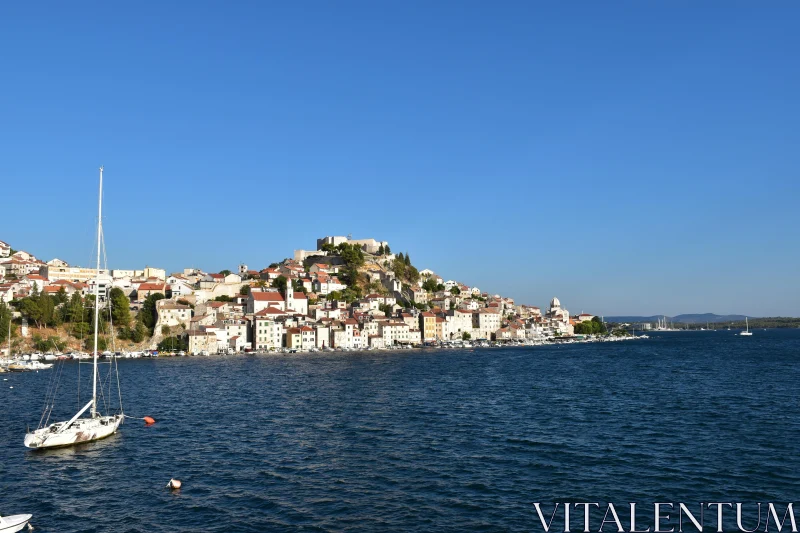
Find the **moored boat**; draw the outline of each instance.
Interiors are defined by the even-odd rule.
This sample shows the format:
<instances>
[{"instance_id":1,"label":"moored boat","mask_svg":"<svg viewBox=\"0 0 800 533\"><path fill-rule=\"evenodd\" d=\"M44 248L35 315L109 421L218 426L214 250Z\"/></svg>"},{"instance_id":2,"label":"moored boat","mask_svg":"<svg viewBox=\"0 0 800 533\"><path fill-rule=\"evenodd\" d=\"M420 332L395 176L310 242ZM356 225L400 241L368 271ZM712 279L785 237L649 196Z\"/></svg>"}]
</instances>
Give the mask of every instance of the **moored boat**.
<instances>
[{"instance_id":1,"label":"moored boat","mask_svg":"<svg viewBox=\"0 0 800 533\"><path fill-rule=\"evenodd\" d=\"M31 514L18 514L20 515L0 516L0 533L15 533L27 526L32 516Z\"/></svg>"},{"instance_id":2,"label":"moored boat","mask_svg":"<svg viewBox=\"0 0 800 533\"><path fill-rule=\"evenodd\" d=\"M102 238L102 212L103 168L100 167L98 210L96 276L94 287L94 338L92 356L92 398L68 421L49 423L55 399L55 387L49 387L44 409L37 429L25 433L24 446L31 448L48 448L66 446L103 439L115 433L124 420L124 414L122 410L121 389L118 411L114 414L101 415L98 403L98 356L100 293L101 254L103 249ZM87 410L90 410L90 418L80 418ZM115 365L115 361L105 363ZM119 380L117 374L117 387L119 387ZM110 378L106 382L110 385Z\"/></svg>"}]
</instances>

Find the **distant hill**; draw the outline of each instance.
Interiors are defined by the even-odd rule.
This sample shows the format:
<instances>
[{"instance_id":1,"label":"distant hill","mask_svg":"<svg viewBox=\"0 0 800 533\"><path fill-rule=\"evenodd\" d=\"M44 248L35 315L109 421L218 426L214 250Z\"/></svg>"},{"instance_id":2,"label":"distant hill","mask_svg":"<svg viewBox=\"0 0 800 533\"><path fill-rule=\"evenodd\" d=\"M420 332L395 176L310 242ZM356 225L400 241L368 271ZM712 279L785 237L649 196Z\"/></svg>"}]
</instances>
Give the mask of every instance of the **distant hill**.
<instances>
[{"instance_id":1,"label":"distant hill","mask_svg":"<svg viewBox=\"0 0 800 533\"><path fill-rule=\"evenodd\" d=\"M672 317L667 316L667 322L687 324L726 323L733 322L744 321L746 315L719 315L711 313L706 313L702 314L683 314ZM663 319L664 315L657 315L655 316L608 316L604 317L607 322L628 323L656 322L660 319Z\"/></svg>"}]
</instances>

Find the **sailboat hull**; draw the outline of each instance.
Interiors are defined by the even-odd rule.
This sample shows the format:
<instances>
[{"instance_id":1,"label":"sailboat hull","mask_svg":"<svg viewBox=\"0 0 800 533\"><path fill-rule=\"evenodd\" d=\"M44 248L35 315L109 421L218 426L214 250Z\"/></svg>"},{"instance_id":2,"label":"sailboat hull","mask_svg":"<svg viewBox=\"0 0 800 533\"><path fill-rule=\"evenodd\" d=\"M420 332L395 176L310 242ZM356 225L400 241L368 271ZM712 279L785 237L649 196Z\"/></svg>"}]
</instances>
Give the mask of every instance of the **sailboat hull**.
<instances>
[{"instance_id":1,"label":"sailboat hull","mask_svg":"<svg viewBox=\"0 0 800 533\"><path fill-rule=\"evenodd\" d=\"M28 523L32 516L31 514L24 514L20 515L13 515L4 517L0 517L0 533L14 533L23 529Z\"/></svg>"},{"instance_id":2,"label":"sailboat hull","mask_svg":"<svg viewBox=\"0 0 800 533\"><path fill-rule=\"evenodd\" d=\"M32 449L51 448L67 446L104 439L114 434L123 420L123 415L116 415L91 418L78 419L66 429L62 429L67 422L56 423L26 434L24 442L25 446Z\"/></svg>"}]
</instances>

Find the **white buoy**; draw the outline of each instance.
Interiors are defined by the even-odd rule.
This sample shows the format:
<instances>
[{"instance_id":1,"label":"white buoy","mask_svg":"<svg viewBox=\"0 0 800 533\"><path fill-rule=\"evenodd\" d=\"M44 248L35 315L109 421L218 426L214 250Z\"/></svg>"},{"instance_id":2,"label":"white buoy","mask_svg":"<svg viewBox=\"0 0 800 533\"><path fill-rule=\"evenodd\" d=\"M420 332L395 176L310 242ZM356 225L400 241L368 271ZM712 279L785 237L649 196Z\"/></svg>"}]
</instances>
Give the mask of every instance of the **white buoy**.
<instances>
[{"instance_id":1,"label":"white buoy","mask_svg":"<svg viewBox=\"0 0 800 533\"><path fill-rule=\"evenodd\" d=\"M169 484L168 482L167 488L174 489L180 489L182 484L180 480L174 479L170 479Z\"/></svg>"}]
</instances>

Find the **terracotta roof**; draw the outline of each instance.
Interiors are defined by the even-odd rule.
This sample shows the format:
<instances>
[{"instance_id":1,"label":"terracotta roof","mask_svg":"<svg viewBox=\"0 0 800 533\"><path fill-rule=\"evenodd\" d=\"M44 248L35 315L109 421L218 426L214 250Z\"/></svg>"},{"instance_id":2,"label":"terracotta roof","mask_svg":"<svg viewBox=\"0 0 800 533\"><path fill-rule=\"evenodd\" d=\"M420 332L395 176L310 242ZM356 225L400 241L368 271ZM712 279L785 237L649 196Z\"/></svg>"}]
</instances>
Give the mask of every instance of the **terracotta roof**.
<instances>
[{"instance_id":1,"label":"terracotta roof","mask_svg":"<svg viewBox=\"0 0 800 533\"><path fill-rule=\"evenodd\" d=\"M157 307L160 309L171 309L175 310L176 309L181 310L179 309L187 310L191 309L190 306L184 305L183 304L171 303L167 302L162 304Z\"/></svg>"},{"instance_id":2,"label":"terracotta roof","mask_svg":"<svg viewBox=\"0 0 800 533\"><path fill-rule=\"evenodd\" d=\"M285 300L279 292L252 292L249 294L253 297L254 301L261 301L282 302Z\"/></svg>"},{"instance_id":3,"label":"terracotta roof","mask_svg":"<svg viewBox=\"0 0 800 533\"><path fill-rule=\"evenodd\" d=\"M163 284L151 283L141 283L143 284L139 285L138 290L142 291L155 290L164 290L164 286Z\"/></svg>"},{"instance_id":4,"label":"terracotta roof","mask_svg":"<svg viewBox=\"0 0 800 533\"><path fill-rule=\"evenodd\" d=\"M287 313L277 308L273 307L268 307L256 313L255 312L255 316L260 317L271 315L286 315Z\"/></svg>"}]
</instances>

